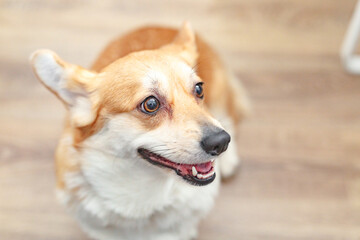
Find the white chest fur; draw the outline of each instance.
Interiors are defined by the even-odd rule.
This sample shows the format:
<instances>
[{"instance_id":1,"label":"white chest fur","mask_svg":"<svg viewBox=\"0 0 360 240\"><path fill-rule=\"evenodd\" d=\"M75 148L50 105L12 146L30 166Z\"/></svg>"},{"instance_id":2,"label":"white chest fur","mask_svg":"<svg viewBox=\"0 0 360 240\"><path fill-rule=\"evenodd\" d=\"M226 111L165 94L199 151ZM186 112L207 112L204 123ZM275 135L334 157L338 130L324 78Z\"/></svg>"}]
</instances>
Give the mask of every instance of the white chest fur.
<instances>
[{"instance_id":1,"label":"white chest fur","mask_svg":"<svg viewBox=\"0 0 360 240\"><path fill-rule=\"evenodd\" d=\"M59 198L79 221L85 232L95 239L107 240L124 239L150 239L185 240L195 237L198 222L211 208L218 190L220 177L218 176L214 182L206 186L192 186L175 174L173 170L167 170L152 166L143 159L132 158L126 159L115 159L97 151L88 151L81 156L81 171L66 174L66 189L58 192Z\"/></svg>"}]
</instances>

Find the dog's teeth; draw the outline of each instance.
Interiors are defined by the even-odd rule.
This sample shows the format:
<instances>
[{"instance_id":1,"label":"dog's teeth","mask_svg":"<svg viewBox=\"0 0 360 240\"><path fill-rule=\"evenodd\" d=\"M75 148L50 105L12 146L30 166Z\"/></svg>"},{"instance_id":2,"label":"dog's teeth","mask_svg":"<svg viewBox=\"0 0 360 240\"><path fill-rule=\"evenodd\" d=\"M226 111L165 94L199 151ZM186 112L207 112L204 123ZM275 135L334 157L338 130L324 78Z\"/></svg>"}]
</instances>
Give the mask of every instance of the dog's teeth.
<instances>
[{"instance_id":1,"label":"dog's teeth","mask_svg":"<svg viewBox=\"0 0 360 240\"><path fill-rule=\"evenodd\" d=\"M212 164L214 161L214 159L212 159L211 162Z\"/></svg>"},{"instance_id":2,"label":"dog's teeth","mask_svg":"<svg viewBox=\"0 0 360 240\"><path fill-rule=\"evenodd\" d=\"M203 175L203 178L207 178L211 176L216 172L212 171L211 172L205 175Z\"/></svg>"},{"instance_id":3,"label":"dog's teeth","mask_svg":"<svg viewBox=\"0 0 360 240\"><path fill-rule=\"evenodd\" d=\"M197 174L197 178L202 179L208 178L208 177L212 176L215 172L216 171L212 171L209 173L204 175L199 173Z\"/></svg>"},{"instance_id":4,"label":"dog's teeth","mask_svg":"<svg viewBox=\"0 0 360 240\"><path fill-rule=\"evenodd\" d=\"M197 171L195 167L193 165L192 168L192 172L193 176L197 176Z\"/></svg>"}]
</instances>

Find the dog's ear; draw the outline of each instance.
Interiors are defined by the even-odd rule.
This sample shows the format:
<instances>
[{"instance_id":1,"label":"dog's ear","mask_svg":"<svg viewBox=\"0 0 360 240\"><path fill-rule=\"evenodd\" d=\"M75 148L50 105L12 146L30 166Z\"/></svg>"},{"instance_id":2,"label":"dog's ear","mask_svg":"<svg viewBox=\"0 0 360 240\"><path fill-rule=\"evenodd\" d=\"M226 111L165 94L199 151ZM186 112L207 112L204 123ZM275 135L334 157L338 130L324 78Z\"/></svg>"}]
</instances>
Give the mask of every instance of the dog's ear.
<instances>
[{"instance_id":1,"label":"dog's ear","mask_svg":"<svg viewBox=\"0 0 360 240\"><path fill-rule=\"evenodd\" d=\"M198 55L198 53L196 43L196 37L194 32L190 23L186 21L179 30L177 35L171 45L165 46L165 48L169 47L176 51L176 55L177 54L183 59L191 66L195 66L197 61Z\"/></svg>"},{"instance_id":2,"label":"dog's ear","mask_svg":"<svg viewBox=\"0 0 360 240\"><path fill-rule=\"evenodd\" d=\"M196 43L196 37L191 25L189 22L185 21L179 31L173 43L180 46L182 51L180 53L181 57L185 59L191 66L195 66L198 56L197 48Z\"/></svg>"},{"instance_id":3,"label":"dog's ear","mask_svg":"<svg viewBox=\"0 0 360 240\"><path fill-rule=\"evenodd\" d=\"M32 54L30 58L33 69L38 79L63 102L69 111L72 124L76 127L83 127L92 123L96 117L98 105L98 99L96 90L98 85L97 74L93 72L84 69L78 66L67 63L62 60L53 52L49 50L38 50Z\"/></svg>"}]
</instances>

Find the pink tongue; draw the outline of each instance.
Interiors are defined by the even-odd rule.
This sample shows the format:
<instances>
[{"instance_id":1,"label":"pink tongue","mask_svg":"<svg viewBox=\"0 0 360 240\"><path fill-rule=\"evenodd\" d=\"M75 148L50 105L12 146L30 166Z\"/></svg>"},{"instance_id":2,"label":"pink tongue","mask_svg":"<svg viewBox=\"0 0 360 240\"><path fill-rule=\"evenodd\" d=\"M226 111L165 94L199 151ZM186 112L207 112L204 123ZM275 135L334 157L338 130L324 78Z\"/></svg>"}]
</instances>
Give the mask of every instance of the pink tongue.
<instances>
[{"instance_id":1,"label":"pink tongue","mask_svg":"<svg viewBox=\"0 0 360 240\"><path fill-rule=\"evenodd\" d=\"M197 171L200 172L205 173L211 170L212 165L211 162L205 162L207 163L203 163L195 165L194 165Z\"/></svg>"}]
</instances>

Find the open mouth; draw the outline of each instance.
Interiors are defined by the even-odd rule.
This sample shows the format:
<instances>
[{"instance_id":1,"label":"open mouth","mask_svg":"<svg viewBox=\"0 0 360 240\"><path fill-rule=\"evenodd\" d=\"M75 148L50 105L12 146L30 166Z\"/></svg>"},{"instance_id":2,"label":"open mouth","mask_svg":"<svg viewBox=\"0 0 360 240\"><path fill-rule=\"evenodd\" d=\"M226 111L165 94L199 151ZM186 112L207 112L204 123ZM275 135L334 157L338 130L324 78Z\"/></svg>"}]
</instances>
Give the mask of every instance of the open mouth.
<instances>
[{"instance_id":1,"label":"open mouth","mask_svg":"<svg viewBox=\"0 0 360 240\"><path fill-rule=\"evenodd\" d=\"M216 176L213 161L197 164L182 164L173 162L164 157L161 156L148 150L143 148L139 148L138 153L145 159L149 162L155 165L169 168L175 170L176 173L184 179L190 182L191 184L203 186L213 182Z\"/></svg>"}]
</instances>

